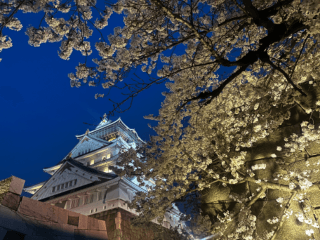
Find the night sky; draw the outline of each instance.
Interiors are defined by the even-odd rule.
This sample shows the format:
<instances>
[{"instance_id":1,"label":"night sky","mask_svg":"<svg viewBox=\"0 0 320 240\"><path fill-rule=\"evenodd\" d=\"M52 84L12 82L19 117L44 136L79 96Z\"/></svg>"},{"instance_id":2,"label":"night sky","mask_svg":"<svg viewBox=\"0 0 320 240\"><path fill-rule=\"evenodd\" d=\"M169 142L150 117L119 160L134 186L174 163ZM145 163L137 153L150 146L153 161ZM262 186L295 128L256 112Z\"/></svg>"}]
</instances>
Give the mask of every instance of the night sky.
<instances>
[{"instance_id":1,"label":"night sky","mask_svg":"<svg viewBox=\"0 0 320 240\"><path fill-rule=\"evenodd\" d=\"M68 73L75 72L75 66L84 59L79 52L73 52L69 61L60 59L57 52L61 43L48 43L36 48L28 45L28 38L25 34L26 28L31 24L37 26L42 16L30 14L20 14L19 18L24 26L20 32L7 30L3 33L10 36L13 42L13 47L2 51L0 55L1 60L0 65L0 98L1 116L0 120L1 132L1 156L0 179L4 179L13 175L26 180L25 186L29 186L48 179L50 175L43 172L43 168L53 166L66 156L78 142L75 135L82 134L89 128L91 130L96 128L82 123L98 124L104 113L109 112L112 108L112 104L106 99L95 99L94 94L106 91L99 87L91 87L85 86L78 88L71 88ZM150 135L156 134L146 125L154 121L145 120L143 116L151 114L157 115L164 97L160 93L166 90L164 85L157 85L139 95L135 100L130 110L124 113L113 116L110 120L116 120L119 116L129 128L134 128L143 140L148 140ZM105 36L112 32L114 27L122 20L117 16L104 31ZM118 92L112 95L114 100L120 99L122 95ZM144 77L138 69L135 73Z\"/></svg>"},{"instance_id":2,"label":"night sky","mask_svg":"<svg viewBox=\"0 0 320 240\"><path fill-rule=\"evenodd\" d=\"M28 26L32 25L37 27L43 15L39 14L19 14L18 17L24 26L22 30L18 32L5 29L4 34L10 36L13 42L13 47L0 52L0 90L1 159L0 180L7 178L13 175L26 180L25 186L30 186L49 179L50 175L43 172L43 168L54 166L64 158L78 142L75 135L83 134L88 129L92 130L96 127L84 123L99 125L100 117L112 110L112 103L105 98L94 99L94 94L107 92L101 86L95 87L83 86L79 88L71 88L68 73L75 72L75 68L80 62L84 62L84 57L75 50L68 61L61 59L57 53L61 43L49 43L43 44L39 47L33 47L28 44L28 36L24 34ZM132 107L126 112L110 117L111 121L120 117L128 127L135 129L140 137L145 141L149 141L149 136L156 133L148 127L148 123L154 126L156 122L144 119L143 116L151 114L157 115L164 97L161 92L168 91L163 84L154 86L139 94L134 100ZM102 31L105 37L113 32L114 27L123 25L122 16L113 14L109 21L109 25ZM96 31L91 38L93 53L87 61L88 65L95 66L90 59L99 57L94 48L94 42L98 40L100 36ZM124 99L119 91L114 91L110 97L115 101ZM218 72L220 77L234 69L221 67ZM133 72L144 80L148 77L138 69ZM241 53L236 50L228 57L232 60ZM179 46L175 50L177 54L184 52L183 46ZM128 81L135 75L129 74ZM24 195L29 196L26 192Z\"/></svg>"}]
</instances>

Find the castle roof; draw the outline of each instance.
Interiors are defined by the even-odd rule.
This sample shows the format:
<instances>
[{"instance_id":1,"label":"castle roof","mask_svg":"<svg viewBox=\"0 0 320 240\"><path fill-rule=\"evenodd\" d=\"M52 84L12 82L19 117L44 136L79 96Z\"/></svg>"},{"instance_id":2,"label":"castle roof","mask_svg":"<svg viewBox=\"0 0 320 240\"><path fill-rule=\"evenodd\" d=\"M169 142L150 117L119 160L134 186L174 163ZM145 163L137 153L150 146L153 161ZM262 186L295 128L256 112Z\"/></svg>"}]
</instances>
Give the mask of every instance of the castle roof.
<instances>
[{"instance_id":1,"label":"castle roof","mask_svg":"<svg viewBox=\"0 0 320 240\"><path fill-rule=\"evenodd\" d=\"M79 139L81 139L86 135L93 137L97 137L98 133L104 130L113 129L111 128L116 128L120 129L125 132L128 133L129 136L140 143L145 143L138 135L136 131L135 130L130 128L119 118L115 121L107 120L109 119L104 118L95 129L91 131L87 131L85 134L77 135L75 136Z\"/></svg>"},{"instance_id":2,"label":"castle roof","mask_svg":"<svg viewBox=\"0 0 320 240\"><path fill-rule=\"evenodd\" d=\"M50 179L44 182L24 188L24 191L35 194L35 198L40 200L45 198L52 197L52 195L58 195L53 193L49 190L56 185L61 183L56 181L63 176L64 176L70 179L82 179L81 183L76 186L78 187L73 187L66 191L61 191L59 194L65 194L70 191L74 191L80 188L84 188L98 184L103 182L108 181L117 177L117 175L112 173L106 173L86 166L76 161L71 158L69 158L62 161L60 168L52 175Z\"/></svg>"}]
</instances>

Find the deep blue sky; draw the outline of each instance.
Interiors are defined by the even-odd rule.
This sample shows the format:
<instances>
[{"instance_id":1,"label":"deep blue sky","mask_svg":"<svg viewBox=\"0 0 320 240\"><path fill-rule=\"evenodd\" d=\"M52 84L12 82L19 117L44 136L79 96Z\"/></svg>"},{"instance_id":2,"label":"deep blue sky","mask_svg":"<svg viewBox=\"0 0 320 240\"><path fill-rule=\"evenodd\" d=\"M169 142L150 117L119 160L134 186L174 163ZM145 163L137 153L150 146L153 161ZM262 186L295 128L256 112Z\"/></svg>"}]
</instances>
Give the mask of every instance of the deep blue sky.
<instances>
[{"instance_id":1,"label":"deep blue sky","mask_svg":"<svg viewBox=\"0 0 320 240\"><path fill-rule=\"evenodd\" d=\"M57 53L59 49L60 43L49 43L43 44L39 47L33 47L28 44L28 37L24 34L29 25L38 26L42 16L38 14L19 14L18 17L24 26L22 30L18 32L5 29L4 34L9 35L13 42L13 47L0 52L0 89L0 105L1 113L0 117L1 135L0 146L1 154L0 181L13 175L26 180L25 186L29 186L48 179L51 176L41 170L56 164L71 151L78 141L74 135L83 134L89 127L91 131L94 127L82 123L98 124L103 114L112 110L112 104L106 99L95 99L94 95L105 91L100 87L91 87L85 86L78 88L71 88L68 73L75 72L75 67L85 60L80 53L74 51L68 61L60 59ZM142 117L151 114L157 115L164 97L160 93L167 90L163 84L153 86L136 97L130 110L124 113L113 116L110 120L115 120L119 117L131 128L135 128L140 137L145 141L156 132L147 127L148 123L155 125L153 121L146 120ZM112 15L108 26L102 32L106 36L113 32L113 28L122 24L122 16ZM118 92L111 95L114 100L120 100L122 96ZM225 71L230 73L228 69L221 67L219 71L221 75ZM136 70L136 74L145 79L140 70ZM97 40L101 36L95 33L92 40ZM178 51L183 51L183 47L177 47ZM234 56L230 56L230 60L234 60ZM93 57L97 57L95 50ZM94 42L91 47L94 49ZM240 54L235 51L235 55Z\"/></svg>"},{"instance_id":2,"label":"deep blue sky","mask_svg":"<svg viewBox=\"0 0 320 240\"><path fill-rule=\"evenodd\" d=\"M82 123L98 124L104 113L110 111L113 105L105 99L94 99L94 93L103 93L102 88L87 87L71 88L67 74L73 72L79 61L83 61L81 54L77 52L72 53L70 61L61 60L57 53L60 43L50 43L44 44L37 48L28 45L28 38L24 33L29 24L38 22L41 16L25 14L19 17L25 27L19 32L5 31L13 40L13 47L0 53L1 60L0 65L0 103L1 115L0 119L1 133L1 156L0 179L4 179L13 175L26 180L25 186L29 186L48 179L50 175L42 171L43 168L52 166L59 162L78 142L74 135L82 134L88 129L95 128ZM160 94L167 88L158 85L139 95L135 100L131 109L120 115L116 115L110 119L115 120L119 117L131 128L135 128L138 133L143 140L148 140L150 134L155 134L147 125L152 122L142 117L151 114L157 114L164 97ZM103 32L107 35L113 31L113 27L120 22L118 18L111 22ZM114 94L114 99L121 95Z\"/></svg>"}]
</instances>

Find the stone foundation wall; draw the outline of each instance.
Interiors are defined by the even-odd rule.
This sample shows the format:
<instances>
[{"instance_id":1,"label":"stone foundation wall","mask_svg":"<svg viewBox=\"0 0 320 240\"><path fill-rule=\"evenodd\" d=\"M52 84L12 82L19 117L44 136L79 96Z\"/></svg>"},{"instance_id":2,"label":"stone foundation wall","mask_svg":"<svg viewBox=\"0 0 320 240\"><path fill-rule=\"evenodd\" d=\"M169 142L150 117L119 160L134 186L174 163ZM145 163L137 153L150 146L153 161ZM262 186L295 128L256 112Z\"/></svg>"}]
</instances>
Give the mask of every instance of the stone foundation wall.
<instances>
[{"instance_id":1,"label":"stone foundation wall","mask_svg":"<svg viewBox=\"0 0 320 240\"><path fill-rule=\"evenodd\" d=\"M104 220L106 223L109 240L157 240L155 239L162 240L171 240L180 239L179 234L172 230L166 228L162 226L151 222L144 226L143 227L139 226L135 226L131 223L131 219L135 217L135 215L131 213L120 208L113 209L100 213L95 214L89 216L97 219Z\"/></svg>"},{"instance_id":2,"label":"stone foundation wall","mask_svg":"<svg viewBox=\"0 0 320 240\"><path fill-rule=\"evenodd\" d=\"M24 180L15 177L11 177L0 182L0 189L1 193L0 204L0 240L20 240L75 240L90 239L95 240L104 239L108 239L106 227L106 222L77 213L66 210L53 205L41 202L25 197L20 197L24 184Z\"/></svg>"}]
</instances>

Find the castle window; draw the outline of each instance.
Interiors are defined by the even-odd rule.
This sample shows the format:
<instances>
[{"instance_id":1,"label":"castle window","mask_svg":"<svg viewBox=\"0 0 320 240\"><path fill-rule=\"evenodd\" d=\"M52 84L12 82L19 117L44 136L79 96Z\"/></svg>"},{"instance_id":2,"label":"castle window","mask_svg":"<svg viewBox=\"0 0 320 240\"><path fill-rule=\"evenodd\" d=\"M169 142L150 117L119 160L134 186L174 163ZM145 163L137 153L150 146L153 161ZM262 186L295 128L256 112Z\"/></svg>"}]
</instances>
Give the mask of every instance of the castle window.
<instances>
[{"instance_id":1,"label":"castle window","mask_svg":"<svg viewBox=\"0 0 320 240\"><path fill-rule=\"evenodd\" d=\"M70 188L72 185L73 185L71 180L69 183Z\"/></svg>"},{"instance_id":2,"label":"castle window","mask_svg":"<svg viewBox=\"0 0 320 240\"><path fill-rule=\"evenodd\" d=\"M93 202L93 194L89 195L86 195L84 200L84 204L88 204Z\"/></svg>"},{"instance_id":3,"label":"castle window","mask_svg":"<svg viewBox=\"0 0 320 240\"><path fill-rule=\"evenodd\" d=\"M112 137L108 139L108 141L112 141L116 139L116 137Z\"/></svg>"},{"instance_id":4,"label":"castle window","mask_svg":"<svg viewBox=\"0 0 320 240\"><path fill-rule=\"evenodd\" d=\"M109 166L107 166L106 168L105 166L104 172L108 173L112 172L109 168Z\"/></svg>"},{"instance_id":5,"label":"castle window","mask_svg":"<svg viewBox=\"0 0 320 240\"><path fill-rule=\"evenodd\" d=\"M89 195L86 195L84 200L84 204L89 204Z\"/></svg>"},{"instance_id":6,"label":"castle window","mask_svg":"<svg viewBox=\"0 0 320 240\"><path fill-rule=\"evenodd\" d=\"M56 191L60 190L60 185L58 185L56 190L58 190Z\"/></svg>"},{"instance_id":7,"label":"castle window","mask_svg":"<svg viewBox=\"0 0 320 240\"><path fill-rule=\"evenodd\" d=\"M102 200L103 196L103 192L101 190L98 195L98 201Z\"/></svg>"},{"instance_id":8,"label":"castle window","mask_svg":"<svg viewBox=\"0 0 320 240\"><path fill-rule=\"evenodd\" d=\"M64 184L61 184L61 190L64 189Z\"/></svg>"},{"instance_id":9,"label":"castle window","mask_svg":"<svg viewBox=\"0 0 320 240\"><path fill-rule=\"evenodd\" d=\"M75 179L74 182L74 187L77 183L77 179Z\"/></svg>"},{"instance_id":10,"label":"castle window","mask_svg":"<svg viewBox=\"0 0 320 240\"><path fill-rule=\"evenodd\" d=\"M52 192L55 192L55 187L53 187L52 190Z\"/></svg>"},{"instance_id":11,"label":"castle window","mask_svg":"<svg viewBox=\"0 0 320 240\"><path fill-rule=\"evenodd\" d=\"M79 201L80 203L79 199L80 200L78 197L77 199L73 199L71 203L71 208L75 208L79 206Z\"/></svg>"},{"instance_id":12,"label":"castle window","mask_svg":"<svg viewBox=\"0 0 320 240\"><path fill-rule=\"evenodd\" d=\"M69 182L65 183L65 188L67 188L69 183L67 183Z\"/></svg>"}]
</instances>

